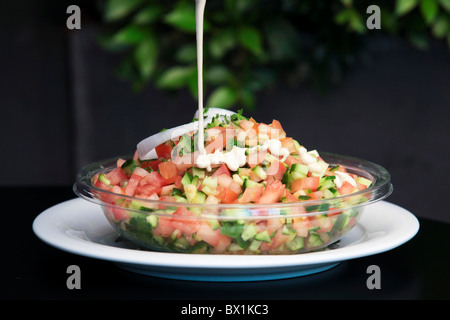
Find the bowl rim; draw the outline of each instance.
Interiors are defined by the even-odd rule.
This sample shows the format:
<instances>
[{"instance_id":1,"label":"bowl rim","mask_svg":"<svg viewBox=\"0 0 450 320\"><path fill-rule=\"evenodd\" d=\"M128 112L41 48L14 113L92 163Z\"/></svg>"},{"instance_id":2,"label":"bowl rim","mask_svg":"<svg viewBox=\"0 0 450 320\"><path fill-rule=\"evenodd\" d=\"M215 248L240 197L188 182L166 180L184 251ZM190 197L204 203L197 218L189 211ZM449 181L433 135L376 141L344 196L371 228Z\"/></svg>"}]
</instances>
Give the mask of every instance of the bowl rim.
<instances>
[{"instance_id":1,"label":"bowl rim","mask_svg":"<svg viewBox=\"0 0 450 320\"><path fill-rule=\"evenodd\" d=\"M259 209L280 209L314 206L347 199L367 194L373 195L369 200L359 204L351 205L345 208L354 208L368 205L386 198L393 192L393 187L390 180L390 173L383 167L370 161L351 156L343 155L327 152L319 152L322 158L331 165L333 163L326 160L328 158L341 159L336 164L344 165L349 172L358 171L366 173L365 177L372 180L372 185L365 189L346 195L326 199L308 200L294 202L263 204L241 204L237 203L225 204L200 204L154 200L119 194L99 188L92 184L91 180L94 175L108 169L121 158L126 159L132 155L118 156L94 162L83 167L77 174L73 189L76 195L89 201L105 206L109 206L123 208L123 207L104 202L96 197L94 193L111 195L130 200L134 200L151 205L171 206L210 209L240 209L244 210ZM344 210L342 208L334 208L322 211L306 212L295 214L295 216L308 216ZM202 213L194 217L209 217L212 215ZM343 162L350 162L356 164L353 166L346 166ZM142 212L142 210L130 208L125 208L128 210ZM291 215L279 214L279 216L285 218ZM162 215L161 213L154 213L149 211L148 213Z\"/></svg>"}]
</instances>

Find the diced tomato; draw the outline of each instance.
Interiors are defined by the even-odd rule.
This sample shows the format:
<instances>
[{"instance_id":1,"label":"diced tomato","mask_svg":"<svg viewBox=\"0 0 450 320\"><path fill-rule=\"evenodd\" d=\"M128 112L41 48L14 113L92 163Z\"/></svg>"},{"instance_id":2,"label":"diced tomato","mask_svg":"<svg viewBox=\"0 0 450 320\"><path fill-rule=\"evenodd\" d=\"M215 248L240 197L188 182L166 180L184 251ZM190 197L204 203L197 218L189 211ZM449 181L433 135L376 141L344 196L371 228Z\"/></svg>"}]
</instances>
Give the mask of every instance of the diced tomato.
<instances>
[{"instance_id":1,"label":"diced tomato","mask_svg":"<svg viewBox=\"0 0 450 320\"><path fill-rule=\"evenodd\" d=\"M189 168L191 168L195 163L195 154L193 153L188 153L190 154L175 157L172 161L176 166L178 171L178 175L183 176Z\"/></svg>"},{"instance_id":2,"label":"diced tomato","mask_svg":"<svg viewBox=\"0 0 450 320\"><path fill-rule=\"evenodd\" d=\"M289 151L289 153L298 153L297 149L294 143L294 141L291 137L287 137L285 138L281 138L280 141L282 145L282 147L288 149Z\"/></svg>"},{"instance_id":3,"label":"diced tomato","mask_svg":"<svg viewBox=\"0 0 450 320\"><path fill-rule=\"evenodd\" d=\"M221 202L222 203L230 203L234 202L237 198L239 194L234 192L234 191L229 188L223 187L218 185L216 189L218 193L216 196Z\"/></svg>"},{"instance_id":4,"label":"diced tomato","mask_svg":"<svg viewBox=\"0 0 450 320\"><path fill-rule=\"evenodd\" d=\"M317 218L319 223L320 229L318 229L318 232L330 232L333 226L333 223L330 217L324 216L322 216Z\"/></svg>"},{"instance_id":5,"label":"diced tomato","mask_svg":"<svg viewBox=\"0 0 450 320\"><path fill-rule=\"evenodd\" d=\"M128 218L129 216L128 212L125 210L121 208L115 207L111 207L112 213L115 220L116 221L120 221Z\"/></svg>"},{"instance_id":6,"label":"diced tomato","mask_svg":"<svg viewBox=\"0 0 450 320\"><path fill-rule=\"evenodd\" d=\"M218 241L216 245L213 249L212 252L216 254L225 253L229 246L230 246L232 240L230 237L221 234Z\"/></svg>"},{"instance_id":7,"label":"diced tomato","mask_svg":"<svg viewBox=\"0 0 450 320\"><path fill-rule=\"evenodd\" d=\"M134 154L133 159L137 161L139 160L139 156L138 151L137 149Z\"/></svg>"},{"instance_id":8,"label":"diced tomato","mask_svg":"<svg viewBox=\"0 0 450 320\"><path fill-rule=\"evenodd\" d=\"M173 217L172 224L175 228L179 230L185 235L192 235L199 231L201 224L192 212L183 207L179 207L172 215Z\"/></svg>"},{"instance_id":9,"label":"diced tomato","mask_svg":"<svg viewBox=\"0 0 450 320\"><path fill-rule=\"evenodd\" d=\"M324 192L322 191L317 191L310 193L308 195L311 199L309 200L318 200L323 198L324 196Z\"/></svg>"},{"instance_id":10,"label":"diced tomato","mask_svg":"<svg viewBox=\"0 0 450 320\"><path fill-rule=\"evenodd\" d=\"M126 195L133 196L135 193L136 189L138 186L140 181L149 174L146 170L140 167L136 167L133 172L131 176L125 189Z\"/></svg>"},{"instance_id":11,"label":"diced tomato","mask_svg":"<svg viewBox=\"0 0 450 320\"><path fill-rule=\"evenodd\" d=\"M354 186L347 181L344 181L344 182L340 188L338 188L338 191L340 195L345 195L353 193L357 189Z\"/></svg>"},{"instance_id":12,"label":"diced tomato","mask_svg":"<svg viewBox=\"0 0 450 320\"><path fill-rule=\"evenodd\" d=\"M293 165L291 164L297 163L301 164L302 162L297 158L291 155L287 156L287 157L285 161L286 164L290 167Z\"/></svg>"},{"instance_id":13,"label":"diced tomato","mask_svg":"<svg viewBox=\"0 0 450 320\"><path fill-rule=\"evenodd\" d=\"M123 170L119 167L111 171L107 174L107 177L111 183L111 184L115 185L119 185L122 181L127 180L128 180L128 177Z\"/></svg>"},{"instance_id":14,"label":"diced tomato","mask_svg":"<svg viewBox=\"0 0 450 320\"><path fill-rule=\"evenodd\" d=\"M121 166L127 161L124 159L119 158L117 161L117 165L116 163L117 168L121 168Z\"/></svg>"},{"instance_id":15,"label":"diced tomato","mask_svg":"<svg viewBox=\"0 0 450 320\"><path fill-rule=\"evenodd\" d=\"M278 130L277 137L275 138L282 138L286 137L286 133L282 127L280 122L279 121L274 119L271 124L270 126L273 128Z\"/></svg>"},{"instance_id":16,"label":"diced tomato","mask_svg":"<svg viewBox=\"0 0 450 320\"><path fill-rule=\"evenodd\" d=\"M282 233L282 229L280 227L272 239L271 244L271 250L275 250L277 249L283 244L289 240L290 236Z\"/></svg>"},{"instance_id":17,"label":"diced tomato","mask_svg":"<svg viewBox=\"0 0 450 320\"><path fill-rule=\"evenodd\" d=\"M166 182L159 172L155 171L148 173L146 177L145 178L145 184L147 184L152 185L156 187L161 188L167 184Z\"/></svg>"},{"instance_id":18,"label":"diced tomato","mask_svg":"<svg viewBox=\"0 0 450 320\"><path fill-rule=\"evenodd\" d=\"M281 219L277 218L270 218L270 216L267 220L267 230L269 234L271 234L279 229L283 226L283 222Z\"/></svg>"},{"instance_id":19,"label":"diced tomato","mask_svg":"<svg viewBox=\"0 0 450 320\"><path fill-rule=\"evenodd\" d=\"M274 203L278 202L284 194L285 188L285 186L281 181L277 180L275 181L269 185L267 185L261 196L261 197L258 202L259 203L265 204Z\"/></svg>"},{"instance_id":20,"label":"diced tomato","mask_svg":"<svg viewBox=\"0 0 450 320\"><path fill-rule=\"evenodd\" d=\"M165 181L166 184L171 184L175 182L178 175L178 171L176 165L171 161L167 161L165 162L161 162L158 166L160 174Z\"/></svg>"},{"instance_id":21,"label":"diced tomato","mask_svg":"<svg viewBox=\"0 0 450 320\"><path fill-rule=\"evenodd\" d=\"M320 178L321 177L305 177L307 178L298 179L293 181L291 185L291 192L295 193L299 190L305 190L309 189L313 192L316 191L319 186Z\"/></svg>"},{"instance_id":22,"label":"diced tomato","mask_svg":"<svg viewBox=\"0 0 450 320\"><path fill-rule=\"evenodd\" d=\"M258 125L258 121L257 123L255 119L251 117L249 120L250 121L254 123L255 127L259 126Z\"/></svg>"},{"instance_id":23,"label":"diced tomato","mask_svg":"<svg viewBox=\"0 0 450 320\"><path fill-rule=\"evenodd\" d=\"M257 203L259 200L263 191L264 187L260 186L262 187L257 187L249 188L251 187L246 188L244 192L240 198L238 200L239 203Z\"/></svg>"},{"instance_id":24,"label":"diced tomato","mask_svg":"<svg viewBox=\"0 0 450 320\"><path fill-rule=\"evenodd\" d=\"M178 189L183 190L183 186L181 182L183 177L181 176L177 176L176 180L175 178L174 186Z\"/></svg>"},{"instance_id":25,"label":"diced tomato","mask_svg":"<svg viewBox=\"0 0 450 320\"><path fill-rule=\"evenodd\" d=\"M265 160L267 153L267 151L265 150L259 150L256 152L254 152L248 155L247 158L247 162L250 167L251 168L252 168L261 163Z\"/></svg>"},{"instance_id":26,"label":"diced tomato","mask_svg":"<svg viewBox=\"0 0 450 320\"><path fill-rule=\"evenodd\" d=\"M285 190L285 202L297 202L299 201L298 198L295 197L292 193L287 190Z\"/></svg>"},{"instance_id":27,"label":"diced tomato","mask_svg":"<svg viewBox=\"0 0 450 320\"><path fill-rule=\"evenodd\" d=\"M363 190L367 188L367 185L363 184L357 182L358 191L359 190Z\"/></svg>"},{"instance_id":28,"label":"diced tomato","mask_svg":"<svg viewBox=\"0 0 450 320\"><path fill-rule=\"evenodd\" d=\"M209 244L214 247L218 244L221 237L221 234L220 229L213 230L209 224L208 223L204 223L199 226L197 233L196 233L198 237Z\"/></svg>"},{"instance_id":29,"label":"diced tomato","mask_svg":"<svg viewBox=\"0 0 450 320\"><path fill-rule=\"evenodd\" d=\"M156 171L158 170L158 166L162 161L163 158L157 158L159 159L145 161L141 162L141 167L144 168L152 168L152 170Z\"/></svg>"},{"instance_id":30,"label":"diced tomato","mask_svg":"<svg viewBox=\"0 0 450 320\"><path fill-rule=\"evenodd\" d=\"M292 221L292 227L296 232L298 236L305 237L308 235L309 230L310 226L310 222L308 218L306 217L300 217L298 218L293 218Z\"/></svg>"},{"instance_id":31,"label":"diced tomato","mask_svg":"<svg viewBox=\"0 0 450 320\"><path fill-rule=\"evenodd\" d=\"M217 150L222 150L225 148L227 141L228 135L233 136L233 133L229 132L226 128L222 127L214 127L206 130L206 135L207 137L205 143L205 151L208 153L213 153Z\"/></svg>"},{"instance_id":32,"label":"diced tomato","mask_svg":"<svg viewBox=\"0 0 450 320\"><path fill-rule=\"evenodd\" d=\"M235 181L229 176L226 174L222 174L218 176L217 177L217 181L218 185L222 187L231 189L234 193L240 194L242 191L242 189L239 183Z\"/></svg>"},{"instance_id":33,"label":"diced tomato","mask_svg":"<svg viewBox=\"0 0 450 320\"><path fill-rule=\"evenodd\" d=\"M241 120L240 124L238 125L244 130L248 130L254 127L255 125L256 124L252 121L248 120L243 119L245 120Z\"/></svg>"},{"instance_id":34,"label":"diced tomato","mask_svg":"<svg viewBox=\"0 0 450 320\"><path fill-rule=\"evenodd\" d=\"M159 215L158 219L158 223L157 227L153 230L153 232L156 236L167 237L171 236L175 230L175 228L172 223L172 218L164 217Z\"/></svg>"},{"instance_id":35,"label":"diced tomato","mask_svg":"<svg viewBox=\"0 0 450 320\"><path fill-rule=\"evenodd\" d=\"M138 186L135 191L135 194L147 197L152 195L153 194L161 194L162 188L162 187L155 186L151 184L143 184L145 185Z\"/></svg>"},{"instance_id":36,"label":"diced tomato","mask_svg":"<svg viewBox=\"0 0 450 320\"><path fill-rule=\"evenodd\" d=\"M219 176L223 174L226 174L231 177L231 173L227 166L224 164L223 164L211 175L214 177Z\"/></svg>"},{"instance_id":37,"label":"diced tomato","mask_svg":"<svg viewBox=\"0 0 450 320\"><path fill-rule=\"evenodd\" d=\"M280 161L276 159L273 159L271 162L269 167L268 167L266 172L268 176L274 176L276 179L281 180L282 180L284 175L286 171L286 166Z\"/></svg>"},{"instance_id":38,"label":"diced tomato","mask_svg":"<svg viewBox=\"0 0 450 320\"><path fill-rule=\"evenodd\" d=\"M111 186L104 183L97 179L94 184L94 186L95 186L104 190L110 190L112 187Z\"/></svg>"},{"instance_id":39,"label":"diced tomato","mask_svg":"<svg viewBox=\"0 0 450 320\"><path fill-rule=\"evenodd\" d=\"M175 186L174 184L170 184L170 185L165 186L161 188L161 196L166 196L170 195L172 191Z\"/></svg>"},{"instance_id":40,"label":"diced tomato","mask_svg":"<svg viewBox=\"0 0 450 320\"><path fill-rule=\"evenodd\" d=\"M172 148L169 143L170 143L171 142L165 143L164 143L154 148L159 158L171 159Z\"/></svg>"}]
</instances>

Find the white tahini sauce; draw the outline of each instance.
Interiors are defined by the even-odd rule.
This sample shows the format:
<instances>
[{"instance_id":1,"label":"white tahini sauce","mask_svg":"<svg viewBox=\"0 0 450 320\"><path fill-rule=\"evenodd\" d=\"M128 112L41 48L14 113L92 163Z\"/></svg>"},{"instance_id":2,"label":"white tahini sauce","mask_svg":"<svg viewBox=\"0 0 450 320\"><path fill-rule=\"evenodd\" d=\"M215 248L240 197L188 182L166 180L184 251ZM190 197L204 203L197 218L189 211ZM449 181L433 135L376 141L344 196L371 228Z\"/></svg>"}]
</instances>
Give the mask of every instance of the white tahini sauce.
<instances>
[{"instance_id":1,"label":"white tahini sauce","mask_svg":"<svg viewBox=\"0 0 450 320\"><path fill-rule=\"evenodd\" d=\"M195 160L195 164L200 168L205 168L209 171L211 170L211 166L214 165L225 163L230 170L235 171L240 167L242 167L247 163L246 148L243 148L235 146L230 150L224 153L223 151L219 150L213 153L207 154L204 145L204 137L203 122L204 118L203 113L203 33L204 13L206 2L206 0L196 0L196 30L197 52L198 86L198 118L199 124L197 148L199 152ZM255 147L249 150L250 153L258 148L261 150L269 150L271 154L278 156L282 156L284 161L289 154L289 150L285 148L282 148L281 142L276 139L270 139L272 140L265 141L263 145Z\"/></svg>"},{"instance_id":2,"label":"white tahini sauce","mask_svg":"<svg viewBox=\"0 0 450 320\"><path fill-rule=\"evenodd\" d=\"M302 146L300 146L299 151L299 158L302 163L305 164L312 173L320 173L323 169L317 158L307 152L307 149Z\"/></svg>"},{"instance_id":3,"label":"white tahini sauce","mask_svg":"<svg viewBox=\"0 0 450 320\"><path fill-rule=\"evenodd\" d=\"M207 154L204 147L204 127L203 123L204 119L203 110L203 36L204 14L206 0L196 0L196 34L197 56L198 83L198 121L199 125L198 136L198 145L197 147L201 155Z\"/></svg>"},{"instance_id":4,"label":"white tahini sauce","mask_svg":"<svg viewBox=\"0 0 450 320\"><path fill-rule=\"evenodd\" d=\"M334 181L334 182L339 189L343 184L345 181L349 182L352 186L356 188L357 186L356 181L348 174L344 172L336 171L334 173L336 177Z\"/></svg>"}]
</instances>

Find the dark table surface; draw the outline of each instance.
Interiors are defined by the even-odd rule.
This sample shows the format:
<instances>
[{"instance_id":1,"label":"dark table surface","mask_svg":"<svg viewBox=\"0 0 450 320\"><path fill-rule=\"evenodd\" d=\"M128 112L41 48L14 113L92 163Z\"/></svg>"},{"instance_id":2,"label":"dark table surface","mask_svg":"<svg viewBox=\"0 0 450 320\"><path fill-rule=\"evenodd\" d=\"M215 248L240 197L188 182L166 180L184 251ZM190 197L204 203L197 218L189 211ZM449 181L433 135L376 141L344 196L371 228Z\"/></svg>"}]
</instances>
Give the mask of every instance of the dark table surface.
<instances>
[{"instance_id":1,"label":"dark table surface","mask_svg":"<svg viewBox=\"0 0 450 320\"><path fill-rule=\"evenodd\" d=\"M121 269L109 262L71 254L57 249L46 244L36 237L32 230L32 221L43 211L53 205L76 197L70 187L21 187L19 188L2 188L1 193L12 209L3 208L3 214L9 223L3 229L3 241L10 243L2 253L0 299L6 300L74 300L123 299L144 300L181 300L185 301L214 300L251 300L255 301L284 300L301 300L346 299L367 300L371 299L390 300L446 300L450 298L450 224L419 218L420 229L415 237L403 245L387 252L343 262L331 270L307 276L281 280L235 283L213 283L163 279L133 273ZM71 265L78 265L81 271L81 289L69 290L66 285L68 275L67 267ZM381 273L381 289L369 289L366 283L369 276L367 269L370 265L379 266Z\"/></svg>"}]
</instances>

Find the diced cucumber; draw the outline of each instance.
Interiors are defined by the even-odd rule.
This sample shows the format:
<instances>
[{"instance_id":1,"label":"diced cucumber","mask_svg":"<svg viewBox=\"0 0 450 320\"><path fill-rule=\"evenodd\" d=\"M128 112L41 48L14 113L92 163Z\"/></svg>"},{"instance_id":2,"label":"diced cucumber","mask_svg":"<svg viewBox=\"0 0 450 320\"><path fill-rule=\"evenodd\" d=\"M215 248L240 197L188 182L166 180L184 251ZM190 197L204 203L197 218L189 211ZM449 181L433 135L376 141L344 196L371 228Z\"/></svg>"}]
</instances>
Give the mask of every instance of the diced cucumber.
<instances>
[{"instance_id":1,"label":"diced cucumber","mask_svg":"<svg viewBox=\"0 0 450 320\"><path fill-rule=\"evenodd\" d=\"M267 178L267 174L266 173L261 166L257 165L251 169L254 175L256 175L257 178L259 178L259 180L265 180Z\"/></svg>"},{"instance_id":2,"label":"diced cucumber","mask_svg":"<svg viewBox=\"0 0 450 320\"><path fill-rule=\"evenodd\" d=\"M208 223L213 230L216 230L220 228L221 226L218 220L214 219L210 219L212 220L208 220Z\"/></svg>"},{"instance_id":3,"label":"diced cucumber","mask_svg":"<svg viewBox=\"0 0 450 320\"><path fill-rule=\"evenodd\" d=\"M231 243L228 248L227 251L232 252L240 251L244 249L245 248L242 248L239 244L235 243Z\"/></svg>"},{"instance_id":4,"label":"diced cucumber","mask_svg":"<svg viewBox=\"0 0 450 320\"><path fill-rule=\"evenodd\" d=\"M200 168L194 167L192 167L192 175L195 176L199 177L201 179L205 178L206 174L205 170Z\"/></svg>"},{"instance_id":5,"label":"diced cucumber","mask_svg":"<svg viewBox=\"0 0 450 320\"><path fill-rule=\"evenodd\" d=\"M372 184L372 181L363 177L360 177L360 176L356 178L356 182L364 185L368 187Z\"/></svg>"},{"instance_id":6,"label":"diced cucumber","mask_svg":"<svg viewBox=\"0 0 450 320\"><path fill-rule=\"evenodd\" d=\"M309 170L307 166L302 164L295 163L291 165L290 173L294 181L295 180L305 178L307 175Z\"/></svg>"},{"instance_id":7,"label":"diced cucumber","mask_svg":"<svg viewBox=\"0 0 450 320\"><path fill-rule=\"evenodd\" d=\"M322 245L323 243L323 241L320 236L316 233L310 233L307 244L308 244L308 247L317 247Z\"/></svg>"},{"instance_id":8,"label":"diced cucumber","mask_svg":"<svg viewBox=\"0 0 450 320\"><path fill-rule=\"evenodd\" d=\"M110 185L111 185L111 182L110 181L105 174L101 173L100 173L98 177L98 180L105 184Z\"/></svg>"},{"instance_id":9,"label":"diced cucumber","mask_svg":"<svg viewBox=\"0 0 450 320\"><path fill-rule=\"evenodd\" d=\"M214 190L216 189L218 184L217 179L217 177L205 177L202 182L202 185L203 187L206 186L212 190Z\"/></svg>"},{"instance_id":10,"label":"diced cucumber","mask_svg":"<svg viewBox=\"0 0 450 320\"><path fill-rule=\"evenodd\" d=\"M184 186L190 184L191 184L193 177L190 173L186 171L186 172L181 181L181 184Z\"/></svg>"},{"instance_id":11,"label":"diced cucumber","mask_svg":"<svg viewBox=\"0 0 450 320\"><path fill-rule=\"evenodd\" d=\"M328 176L324 177L321 177L319 182L319 186L318 190L322 190L320 191L326 190L331 188L335 189L336 188L336 184L334 182L335 176Z\"/></svg>"},{"instance_id":12,"label":"diced cucumber","mask_svg":"<svg viewBox=\"0 0 450 320\"><path fill-rule=\"evenodd\" d=\"M243 181L243 190L245 191L246 188L252 188L264 186L262 184L254 181L249 178L245 178Z\"/></svg>"},{"instance_id":13,"label":"diced cucumber","mask_svg":"<svg viewBox=\"0 0 450 320\"><path fill-rule=\"evenodd\" d=\"M248 178L250 175L251 169L249 168L238 168L237 174L238 174L243 180L245 176L246 177Z\"/></svg>"},{"instance_id":14,"label":"diced cucumber","mask_svg":"<svg viewBox=\"0 0 450 320\"><path fill-rule=\"evenodd\" d=\"M126 175L131 176L135 168L139 166L139 164L136 160L132 159L129 159L122 164L121 168L125 173Z\"/></svg>"},{"instance_id":15,"label":"diced cucumber","mask_svg":"<svg viewBox=\"0 0 450 320\"><path fill-rule=\"evenodd\" d=\"M262 242L263 241L259 241L254 239L251 243L248 248L251 251L257 251L259 248Z\"/></svg>"},{"instance_id":16,"label":"diced cucumber","mask_svg":"<svg viewBox=\"0 0 450 320\"><path fill-rule=\"evenodd\" d=\"M187 203L187 199L185 197L176 195L174 197L176 202L185 203Z\"/></svg>"},{"instance_id":17,"label":"diced cucumber","mask_svg":"<svg viewBox=\"0 0 450 320\"><path fill-rule=\"evenodd\" d=\"M233 174L232 179L233 177L233 180L239 184L241 186L243 186L244 181L243 180L238 174Z\"/></svg>"},{"instance_id":18,"label":"diced cucumber","mask_svg":"<svg viewBox=\"0 0 450 320\"><path fill-rule=\"evenodd\" d=\"M197 187L193 184L188 184L184 185L184 188L187 200L189 203L193 203L195 201L197 192Z\"/></svg>"},{"instance_id":19,"label":"diced cucumber","mask_svg":"<svg viewBox=\"0 0 450 320\"><path fill-rule=\"evenodd\" d=\"M262 241L269 243L271 240L270 235L269 235L267 230L265 230L261 232L256 234L254 237L255 240Z\"/></svg>"},{"instance_id":20,"label":"diced cucumber","mask_svg":"<svg viewBox=\"0 0 450 320\"><path fill-rule=\"evenodd\" d=\"M245 241L246 241L254 237L257 233L257 229L255 225L251 224L249 225L244 226L243 231L241 235L242 239Z\"/></svg>"},{"instance_id":21,"label":"diced cucumber","mask_svg":"<svg viewBox=\"0 0 450 320\"><path fill-rule=\"evenodd\" d=\"M297 251L303 248L305 243L304 239L306 238L299 236L297 236L291 241L286 242L286 248L291 251Z\"/></svg>"},{"instance_id":22,"label":"diced cucumber","mask_svg":"<svg viewBox=\"0 0 450 320\"><path fill-rule=\"evenodd\" d=\"M192 202L195 203L201 204L205 203L207 196L204 192L200 191L197 191L195 197L194 201Z\"/></svg>"},{"instance_id":23,"label":"diced cucumber","mask_svg":"<svg viewBox=\"0 0 450 320\"><path fill-rule=\"evenodd\" d=\"M197 188L200 180L198 176L193 176L192 181L191 179L191 184L196 186Z\"/></svg>"},{"instance_id":24,"label":"diced cucumber","mask_svg":"<svg viewBox=\"0 0 450 320\"><path fill-rule=\"evenodd\" d=\"M148 215L146 218L147 222L151 225L152 228L156 228L158 225L158 216L156 215Z\"/></svg>"},{"instance_id":25,"label":"diced cucumber","mask_svg":"<svg viewBox=\"0 0 450 320\"><path fill-rule=\"evenodd\" d=\"M180 237L176 239L173 244L177 248L184 250L188 248L189 248L190 244L189 243L184 237Z\"/></svg>"},{"instance_id":26,"label":"diced cucumber","mask_svg":"<svg viewBox=\"0 0 450 320\"><path fill-rule=\"evenodd\" d=\"M297 151L297 154L301 146L298 141L297 142L294 138L293 141L295 147Z\"/></svg>"},{"instance_id":27,"label":"diced cucumber","mask_svg":"<svg viewBox=\"0 0 450 320\"><path fill-rule=\"evenodd\" d=\"M178 154L183 155L186 153L191 153L194 151L191 137L190 137L186 135L182 135L180 138L176 148L177 148Z\"/></svg>"}]
</instances>

